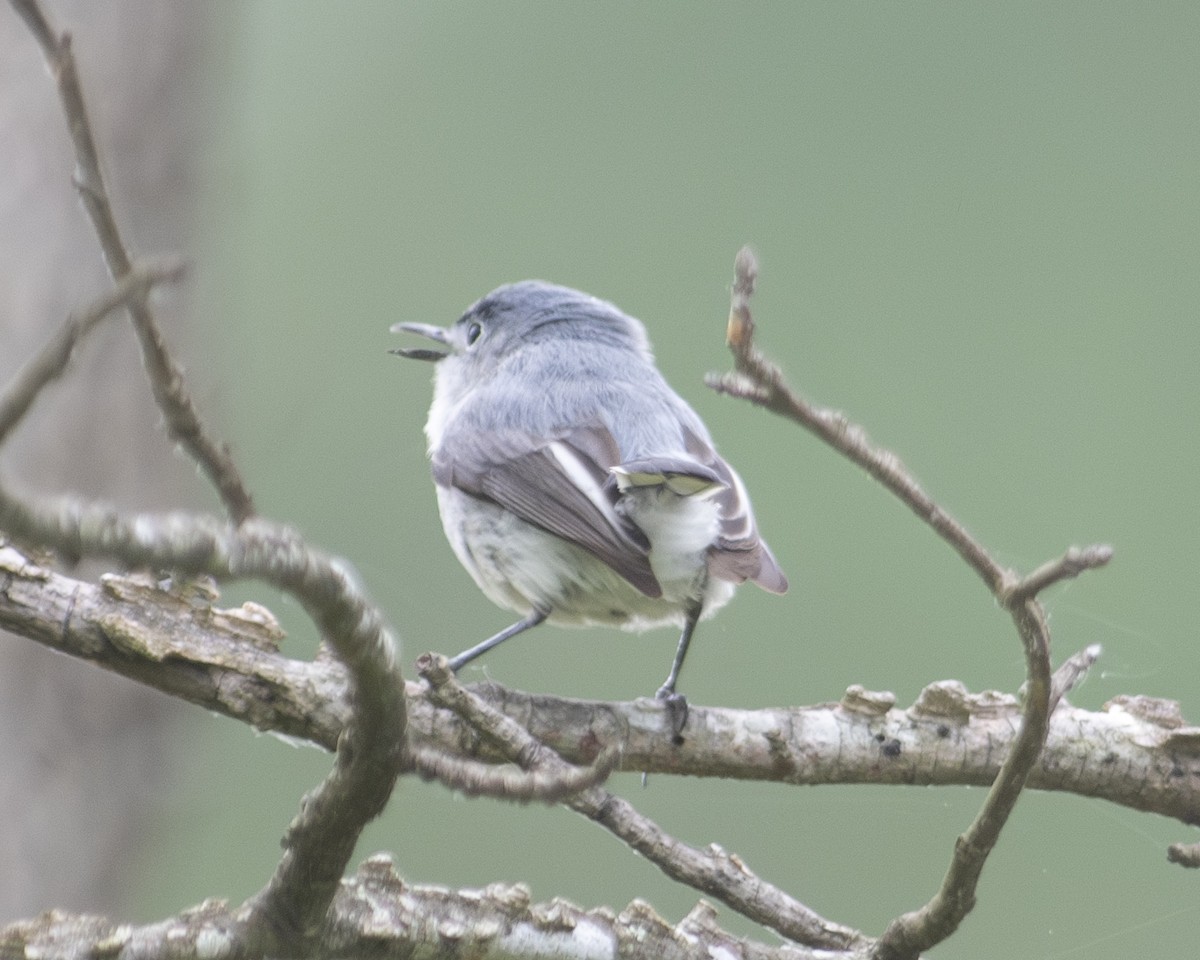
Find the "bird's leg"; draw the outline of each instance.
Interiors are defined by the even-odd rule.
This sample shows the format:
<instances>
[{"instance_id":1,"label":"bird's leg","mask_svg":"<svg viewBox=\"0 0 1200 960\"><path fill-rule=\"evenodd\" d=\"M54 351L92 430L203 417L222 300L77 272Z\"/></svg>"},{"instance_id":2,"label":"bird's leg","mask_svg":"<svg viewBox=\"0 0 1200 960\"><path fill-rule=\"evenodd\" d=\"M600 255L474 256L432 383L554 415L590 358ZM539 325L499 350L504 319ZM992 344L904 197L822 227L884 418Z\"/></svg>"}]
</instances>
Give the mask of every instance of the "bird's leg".
<instances>
[{"instance_id":1,"label":"bird's leg","mask_svg":"<svg viewBox=\"0 0 1200 960\"><path fill-rule=\"evenodd\" d=\"M674 690L695 628L703 608L699 600L688 607L685 622L669 675L656 693L656 698L664 703L671 722L673 740L676 744L683 743L682 730L686 723L688 715L688 706L686 698Z\"/></svg>"},{"instance_id":2,"label":"bird's leg","mask_svg":"<svg viewBox=\"0 0 1200 960\"><path fill-rule=\"evenodd\" d=\"M456 672L463 666L504 641L524 631L540 624L547 618L549 611L534 609L529 615L480 643L460 653L448 661L451 671Z\"/></svg>"}]
</instances>

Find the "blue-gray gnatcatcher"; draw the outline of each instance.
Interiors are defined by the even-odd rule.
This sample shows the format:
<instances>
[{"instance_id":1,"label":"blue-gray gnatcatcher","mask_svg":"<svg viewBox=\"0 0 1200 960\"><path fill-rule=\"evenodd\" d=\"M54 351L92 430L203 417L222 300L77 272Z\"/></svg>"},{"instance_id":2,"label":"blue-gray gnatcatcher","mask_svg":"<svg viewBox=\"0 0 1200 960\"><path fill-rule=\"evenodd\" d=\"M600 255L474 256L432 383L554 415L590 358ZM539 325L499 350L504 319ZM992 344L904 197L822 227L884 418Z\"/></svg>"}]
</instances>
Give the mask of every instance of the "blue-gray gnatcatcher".
<instances>
[{"instance_id":1,"label":"blue-gray gnatcatcher","mask_svg":"<svg viewBox=\"0 0 1200 960\"><path fill-rule=\"evenodd\" d=\"M399 322L391 330L425 336L445 349L396 349L396 355L436 362L434 396L426 427L441 519L453 551L484 593L498 605L517 611L523 619L449 661L454 670L512 636L545 621L567 625L607 624L637 631L670 623L683 627L673 665L657 696L673 707L677 735L686 719L686 702L674 690L695 625L729 601L737 584L749 579L775 594L787 591L787 580L757 529L746 490L736 472L716 453L708 431L693 409L669 387L655 366L643 325L613 305L580 292L537 280L499 287L469 308L451 328Z\"/></svg>"}]
</instances>

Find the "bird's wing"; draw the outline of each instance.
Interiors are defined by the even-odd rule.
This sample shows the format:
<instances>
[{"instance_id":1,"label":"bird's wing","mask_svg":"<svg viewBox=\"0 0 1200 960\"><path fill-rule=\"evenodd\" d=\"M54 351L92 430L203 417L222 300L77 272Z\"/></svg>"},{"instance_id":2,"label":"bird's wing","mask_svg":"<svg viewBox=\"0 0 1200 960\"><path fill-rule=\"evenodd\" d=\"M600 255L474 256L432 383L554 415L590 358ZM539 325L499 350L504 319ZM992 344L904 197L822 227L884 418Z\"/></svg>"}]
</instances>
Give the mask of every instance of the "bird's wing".
<instances>
[{"instance_id":1,"label":"bird's wing","mask_svg":"<svg viewBox=\"0 0 1200 960\"><path fill-rule=\"evenodd\" d=\"M618 447L607 429L597 425L566 432L548 441L517 430L474 431L446 435L433 457L434 482L495 503L523 520L588 551L649 597L661 597L662 591L649 563L649 542L641 530L617 513L614 506L617 492L604 484L619 459Z\"/></svg>"}]
</instances>

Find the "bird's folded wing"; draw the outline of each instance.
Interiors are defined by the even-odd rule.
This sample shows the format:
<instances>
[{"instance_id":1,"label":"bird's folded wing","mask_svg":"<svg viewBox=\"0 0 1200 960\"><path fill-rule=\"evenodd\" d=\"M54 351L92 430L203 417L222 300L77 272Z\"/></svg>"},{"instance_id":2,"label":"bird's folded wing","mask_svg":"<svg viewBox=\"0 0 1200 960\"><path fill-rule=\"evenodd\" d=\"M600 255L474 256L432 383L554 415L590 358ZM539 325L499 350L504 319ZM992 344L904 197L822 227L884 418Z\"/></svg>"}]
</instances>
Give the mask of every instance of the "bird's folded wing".
<instances>
[{"instance_id":1,"label":"bird's folded wing","mask_svg":"<svg viewBox=\"0 0 1200 960\"><path fill-rule=\"evenodd\" d=\"M433 457L434 480L441 486L457 488L468 494L494 502L521 519L588 551L649 597L661 597L662 589L650 567L648 541L643 533L614 509L614 491L605 487L610 468L618 463L618 447L605 427L595 426L575 430L547 441L517 430L474 431L447 435Z\"/></svg>"}]
</instances>

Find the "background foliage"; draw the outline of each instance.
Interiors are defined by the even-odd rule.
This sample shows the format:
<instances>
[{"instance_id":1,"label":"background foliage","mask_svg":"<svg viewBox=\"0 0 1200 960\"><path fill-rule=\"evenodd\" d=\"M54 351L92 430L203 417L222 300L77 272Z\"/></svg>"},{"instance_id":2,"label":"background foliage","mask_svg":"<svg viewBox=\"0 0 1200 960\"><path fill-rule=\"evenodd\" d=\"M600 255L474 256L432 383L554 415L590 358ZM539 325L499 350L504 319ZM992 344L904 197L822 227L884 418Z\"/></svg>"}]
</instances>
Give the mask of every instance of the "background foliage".
<instances>
[{"instance_id":1,"label":"background foliage","mask_svg":"<svg viewBox=\"0 0 1200 960\"><path fill-rule=\"evenodd\" d=\"M701 374L728 365L722 339L733 253L749 240L762 258L758 341L812 398L844 409L905 462L1002 559L1026 571L1072 542L1110 541L1118 552L1112 567L1047 596L1058 660L1093 641L1106 647L1101 667L1072 699L1091 708L1126 691L1176 698L1200 722L1200 653L1194 641L1200 498L1197 494L1200 206L1197 185L1200 13L1193 3L639 5L288 3L229 4L228 43L215 63L206 245L192 253L211 331L206 367L191 372L202 405L220 410L261 508L350 559L402 632L408 661L428 647L453 652L508 623L458 568L442 536L423 452L429 369L387 356L392 321L450 322L476 297L505 281L536 275L593 291L646 320L666 376L697 407L752 490L761 523L794 585L783 600L749 589L700 632L681 685L694 702L746 706L835 700L850 682L895 691L905 704L935 678L1010 690L1022 680L1021 654L1010 625L958 559L861 475L791 427L704 389ZM612 785L689 843L718 842L827 916L871 930L929 896L980 791L762 786L621 775ZM1164 863L1167 842L1194 839L1182 826L1075 798L1026 794L983 878L978 911L934 957L1122 957L1143 943L1170 955L1195 942L1195 878ZM327 770L328 758L195 714L196 754L189 754L153 828L130 914L148 920L210 895L247 896L271 869L298 794ZM527 880L537 896L619 906L639 895L676 920L695 899L571 813L454 799L442 789L404 782L360 850L393 849L407 878L460 886ZM524 689L623 699L653 693L668 665L675 637L545 628L484 659L486 675ZM314 643L296 612L268 596L300 652Z\"/></svg>"}]
</instances>

